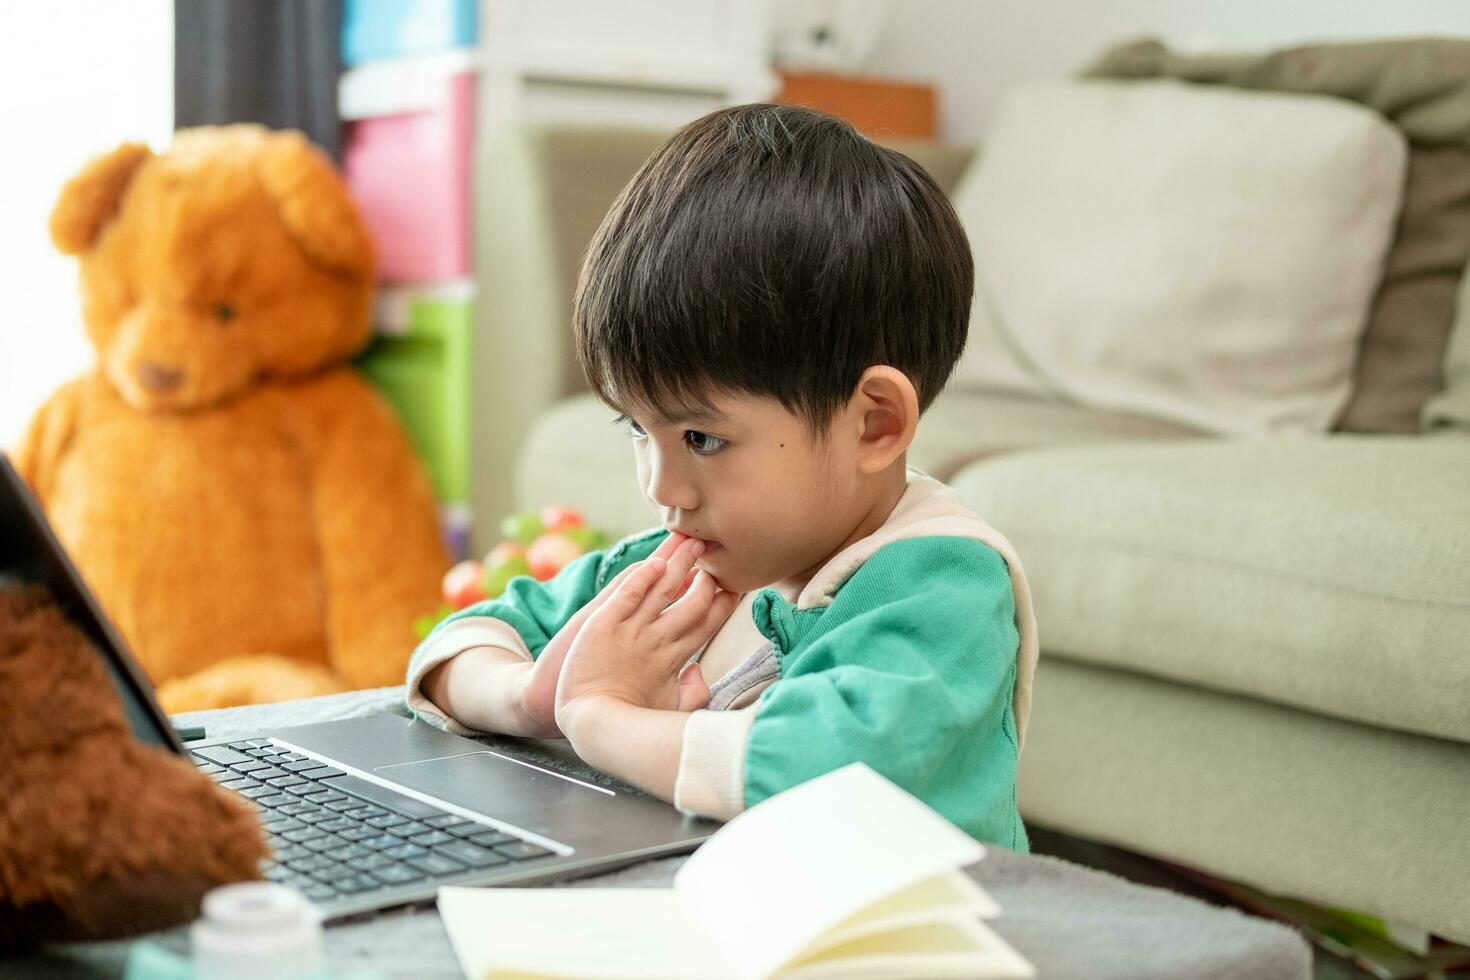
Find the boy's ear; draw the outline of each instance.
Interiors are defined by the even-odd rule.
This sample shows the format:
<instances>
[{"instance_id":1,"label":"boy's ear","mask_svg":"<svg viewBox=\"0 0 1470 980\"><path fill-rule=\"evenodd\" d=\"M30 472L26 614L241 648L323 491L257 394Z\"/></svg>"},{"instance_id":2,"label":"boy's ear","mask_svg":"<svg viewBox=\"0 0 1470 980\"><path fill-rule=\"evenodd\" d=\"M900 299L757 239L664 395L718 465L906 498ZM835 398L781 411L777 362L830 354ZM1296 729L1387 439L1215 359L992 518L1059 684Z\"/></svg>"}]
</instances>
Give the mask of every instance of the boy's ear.
<instances>
[{"instance_id":1,"label":"boy's ear","mask_svg":"<svg viewBox=\"0 0 1470 980\"><path fill-rule=\"evenodd\" d=\"M861 426L858 449L859 468L866 474L880 473L903 455L914 438L920 413L916 389L904 373L889 365L877 365L867 369L860 378L851 405Z\"/></svg>"}]
</instances>

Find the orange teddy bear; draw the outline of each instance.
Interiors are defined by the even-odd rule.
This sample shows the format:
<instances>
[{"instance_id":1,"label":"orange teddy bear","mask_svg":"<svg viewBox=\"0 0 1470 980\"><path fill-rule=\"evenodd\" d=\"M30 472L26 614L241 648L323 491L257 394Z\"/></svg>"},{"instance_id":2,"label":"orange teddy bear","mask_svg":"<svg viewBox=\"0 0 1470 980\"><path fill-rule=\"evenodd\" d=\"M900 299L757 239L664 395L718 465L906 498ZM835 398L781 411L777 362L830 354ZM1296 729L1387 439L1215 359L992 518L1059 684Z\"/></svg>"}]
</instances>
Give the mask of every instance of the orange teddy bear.
<instances>
[{"instance_id":1,"label":"orange teddy bear","mask_svg":"<svg viewBox=\"0 0 1470 980\"><path fill-rule=\"evenodd\" d=\"M100 360L92 371L60 388L38 412L18 452L17 467L41 500L61 540L154 681L169 712L280 700L400 682L413 645L415 617L437 606L439 578L449 564L428 479L387 403L345 362L368 343L373 289L373 247L342 180L328 159L299 134L239 125L180 131L168 153L156 156L144 145L126 144L94 160L66 184L50 218L51 238L62 253L79 255L84 321Z\"/></svg>"}]
</instances>

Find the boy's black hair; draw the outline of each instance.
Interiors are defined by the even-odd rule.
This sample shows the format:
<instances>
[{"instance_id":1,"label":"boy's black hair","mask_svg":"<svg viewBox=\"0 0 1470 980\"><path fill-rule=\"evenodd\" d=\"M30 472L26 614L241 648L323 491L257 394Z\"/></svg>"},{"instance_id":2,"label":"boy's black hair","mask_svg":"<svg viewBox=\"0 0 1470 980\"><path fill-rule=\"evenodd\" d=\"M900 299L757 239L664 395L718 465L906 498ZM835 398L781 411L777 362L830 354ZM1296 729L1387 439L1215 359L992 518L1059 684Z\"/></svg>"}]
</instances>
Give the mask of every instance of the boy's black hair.
<instances>
[{"instance_id":1,"label":"boy's black hair","mask_svg":"<svg viewBox=\"0 0 1470 980\"><path fill-rule=\"evenodd\" d=\"M945 194L919 165L897 151L875 144L835 117L793 105L750 104L717 110L680 129L653 154L619 196L594 237L579 276L573 319L579 356L594 392L619 409L641 405L667 418L681 411L708 409L715 390L774 398L820 435L853 394L862 372L876 364L890 364L911 378L923 412L943 387L966 345L974 269L965 233Z\"/></svg>"}]
</instances>

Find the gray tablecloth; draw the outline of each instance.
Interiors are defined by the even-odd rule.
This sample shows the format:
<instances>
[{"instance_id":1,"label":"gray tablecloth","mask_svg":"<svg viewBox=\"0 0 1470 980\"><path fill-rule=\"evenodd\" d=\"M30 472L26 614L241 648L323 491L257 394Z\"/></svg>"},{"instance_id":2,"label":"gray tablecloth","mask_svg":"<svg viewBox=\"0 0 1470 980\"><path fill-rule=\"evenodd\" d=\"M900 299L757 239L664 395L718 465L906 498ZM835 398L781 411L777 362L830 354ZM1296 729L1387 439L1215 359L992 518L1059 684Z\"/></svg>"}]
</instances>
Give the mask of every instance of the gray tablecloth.
<instances>
[{"instance_id":1,"label":"gray tablecloth","mask_svg":"<svg viewBox=\"0 0 1470 980\"><path fill-rule=\"evenodd\" d=\"M1282 926L1048 857L1018 855L994 847L971 871L1005 911L993 927L1034 964L1042 978L1196 978L1200 980L1295 980L1310 976L1311 956L1305 941ZM403 978L456 978L461 975L436 910L388 911L371 918L332 926L327 931L328 952L334 971L372 970ZM388 712L404 714L401 688L387 688L292 702L177 716L178 725L204 725L208 738L257 736L288 726ZM123 942L59 947L20 960L0 961L0 976L120 976L128 947ZM564 886L667 886L682 858L655 860ZM586 769L559 743L530 743L530 749L563 766L582 769L582 776L615 786L606 776ZM182 948L182 931L155 937L173 948Z\"/></svg>"}]
</instances>

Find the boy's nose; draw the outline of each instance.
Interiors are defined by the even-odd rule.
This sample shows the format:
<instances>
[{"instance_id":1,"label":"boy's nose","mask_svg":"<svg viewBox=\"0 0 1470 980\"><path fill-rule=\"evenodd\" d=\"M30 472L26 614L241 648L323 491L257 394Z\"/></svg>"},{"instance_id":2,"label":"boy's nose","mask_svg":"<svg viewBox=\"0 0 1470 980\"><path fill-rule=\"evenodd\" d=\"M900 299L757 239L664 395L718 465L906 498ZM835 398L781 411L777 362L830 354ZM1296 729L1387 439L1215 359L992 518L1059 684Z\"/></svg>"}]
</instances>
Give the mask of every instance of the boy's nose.
<instances>
[{"instance_id":1,"label":"boy's nose","mask_svg":"<svg viewBox=\"0 0 1470 980\"><path fill-rule=\"evenodd\" d=\"M678 512L694 510L698 505L698 497L693 487L688 481L680 479L669 467L661 466L655 462L650 464L649 480L646 492L649 499L659 510L666 524L677 522Z\"/></svg>"}]
</instances>

